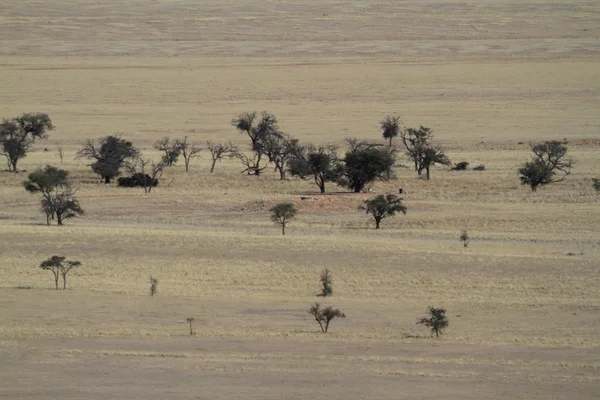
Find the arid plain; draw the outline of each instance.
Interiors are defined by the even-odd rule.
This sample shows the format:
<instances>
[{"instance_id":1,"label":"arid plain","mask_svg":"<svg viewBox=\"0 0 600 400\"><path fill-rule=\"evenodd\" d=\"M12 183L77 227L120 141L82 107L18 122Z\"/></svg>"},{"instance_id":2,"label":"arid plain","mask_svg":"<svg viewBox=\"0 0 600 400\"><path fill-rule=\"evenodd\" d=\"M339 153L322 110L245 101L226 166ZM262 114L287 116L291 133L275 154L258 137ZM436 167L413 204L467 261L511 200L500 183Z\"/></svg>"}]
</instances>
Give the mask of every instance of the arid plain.
<instances>
[{"instance_id":1,"label":"arid plain","mask_svg":"<svg viewBox=\"0 0 600 400\"><path fill-rule=\"evenodd\" d=\"M86 216L67 221L65 227L46 226L37 198L22 189L26 173L0 173L0 399L418 399L599 398L600 384L600 196L592 189L592 179L600 174L600 3L591 1L444 0L430 1L190 1L28 1L6 0L0 3L0 117L9 118L25 112L48 112L56 128L18 166L30 171L48 164L61 166L56 150L61 145L66 152L62 167L72 172ZM328 195L318 195L316 185L295 178L281 182L273 172L257 178L241 174L237 160L224 159L210 175L208 153L194 160L187 175L181 165L168 169L153 193L101 184L83 160L73 159L84 140L120 132L149 156L158 157L151 145L162 136L183 137L201 145L207 140L231 140L243 147L247 141L229 123L238 113L264 109L278 116L281 129L305 142L343 144L346 136L382 142L378 123L386 114L399 114L406 126L430 126L452 160L485 165L487 170L458 172L435 167L430 181L421 180L408 168L397 169L398 180L374 183L373 193L352 194L330 183ZM528 142L565 138L577 166L566 181L532 192L518 181L517 167L529 158ZM402 186L408 214L385 221L379 232L357 206L376 193L396 192ZM84 264L70 275L67 291L54 291L51 274L37 268L41 261L57 253ZM414 323L430 305L447 307L451 325L439 340ZM333 321L330 332L323 335L306 310L317 299L344 310L348 318ZM293 201L300 210L284 238L268 218L268 209L279 201ZM317 297L321 269L333 271L334 295L324 300ZM148 296L150 274L159 279L158 295ZM472 244L463 249L458 237L462 229L468 229ZM188 336L187 317L194 317L196 336Z\"/></svg>"}]
</instances>

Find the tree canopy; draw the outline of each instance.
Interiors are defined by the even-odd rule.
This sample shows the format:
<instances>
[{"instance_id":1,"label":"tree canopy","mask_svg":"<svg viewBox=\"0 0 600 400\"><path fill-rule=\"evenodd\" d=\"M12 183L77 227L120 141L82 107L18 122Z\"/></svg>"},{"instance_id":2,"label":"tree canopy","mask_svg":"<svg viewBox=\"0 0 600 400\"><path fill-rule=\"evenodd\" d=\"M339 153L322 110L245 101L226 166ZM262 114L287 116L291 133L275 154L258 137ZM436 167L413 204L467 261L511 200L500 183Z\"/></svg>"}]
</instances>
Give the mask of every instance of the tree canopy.
<instances>
[{"instance_id":1,"label":"tree canopy","mask_svg":"<svg viewBox=\"0 0 600 400\"><path fill-rule=\"evenodd\" d=\"M376 225L375 229L379 229L382 220L399 212L406 214L407 208L402 203L402 199L392 194L388 194L386 195L379 195L373 198L366 200L360 209L365 211L367 214L371 214L375 221Z\"/></svg>"},{"instance_id":2,"label":"tree canopy","mask_svg":"<svg viewBox=\"0 0 600 400\"><path fill-rule=\"evenodd\" d=\"M532 160L525 163L520 167L518 172L522 183L530 186L533 193L540 186L563 181L571 172L574 162L572 159L567 158L567 145L558 141L545 141L547 142L531 145L532 156Z\"/></svg>"},{"instance_id":3,"label":"tree canopy","mask_svg":"<svg viewBox=\"0 0 600 400\"><path fill-rule=\"evenodd\" d=\"M300 147L291 157L288 163L289 170L292 176L297 176L303 179L313 179L315 183L319 188L321 193L325 193L326 189L325 182L334 182L338 180L342 173L342 167L339 161L337 153L337 147L333 146L321 146L317 147L311 145Z\"/></svg>"},{"instance_id":4,"label":"tree canopy","mask_svg":"<svg viewBox=\"0 0 600 400\"><path fill-rule=\"evenodd\" d=\"M382 149L374 147L358 147L357 149L347 152L344 158L343 179L337 181L357 193L361 191L369 183L377 179L386 179L386 176L395 163L394 153L386 149Z\"/></svg>"},{"instance_id":5,"label":"tree canopy","mask_svg":"<svg viewBox=\"0 0 600 400\"><path fill-rule=\"evenodd\" d=\"M42 194L41 210L46 216L48 225L56 217L58 225L63 225L64 220L85 214L75 196L75 192L72 188L70 183L68 171L51 166L47 166L43 169L39 169L34 172L29 174L28 179L23 183L26 190L33 194Z\"/></svg>"},{"instance_id":6,"label":"tree canopy","mask_svg":"<svg viewBox=\"0 0 600 400\"><path fill-rule=\"evenodd\" d=\"M0 143L2 146L2 154L6 157L9 171L17 172L17 164L20 159L24 158L31 149L34 143L38 139L43 139L47 138L47 131L55 129L48 114L40 113L26 113L8 120L4 119L0 126Z\"/></svg>"},{"instance_id":7,"label":"tree canopy","mask_svg":"<svg viewBox=\"0 0 600 400\"><path fill-rule=\"evenodd\" d=\"M109 183L120 173L120 169L124 166L126 161L134 159L139 155L139 152L132 142L123 139L119 136L107 136L96 141L92 140L88 140L77 154L77 158L84 158L96 160L91 166L94 173L98 174L103 178L105 183Z\"/></svg>"}]
</instances>

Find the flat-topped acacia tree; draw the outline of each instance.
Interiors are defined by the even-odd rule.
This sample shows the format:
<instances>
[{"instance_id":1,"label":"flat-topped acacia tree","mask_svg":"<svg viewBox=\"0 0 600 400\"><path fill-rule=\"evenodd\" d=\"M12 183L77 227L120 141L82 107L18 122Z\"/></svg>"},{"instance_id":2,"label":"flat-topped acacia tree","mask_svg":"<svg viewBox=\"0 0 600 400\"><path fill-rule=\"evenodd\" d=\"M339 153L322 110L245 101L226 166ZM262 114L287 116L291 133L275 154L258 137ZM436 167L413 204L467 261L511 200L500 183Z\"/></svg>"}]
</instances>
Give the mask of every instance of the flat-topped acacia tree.
<instances>
[{"instance_id":1,"label":"flat-topped acacia tree","mask_svg":"<svg viewBox=\"0 0 600 400\"><path fill-rule=\"evenodd\" d=\"M67 274L74 268L81 266L81 261L67 261L66 257L54 255L48 259L42 262L39 267L44 270L52 271L54 277L55 285L57 291L59 289L58 285L59 277L62 277L63 281L63 290L66 290L67 280Z\"/></svg>"}]
</instances>

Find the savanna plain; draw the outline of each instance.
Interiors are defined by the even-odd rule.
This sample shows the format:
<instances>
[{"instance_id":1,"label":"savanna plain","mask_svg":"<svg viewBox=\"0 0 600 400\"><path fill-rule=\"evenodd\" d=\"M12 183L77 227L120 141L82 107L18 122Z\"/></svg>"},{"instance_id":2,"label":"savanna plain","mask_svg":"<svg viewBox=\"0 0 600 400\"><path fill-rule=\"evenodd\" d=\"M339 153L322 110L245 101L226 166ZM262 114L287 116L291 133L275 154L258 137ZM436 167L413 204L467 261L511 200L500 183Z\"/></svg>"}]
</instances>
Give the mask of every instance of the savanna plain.
<instances>
[{"instance_id":1,"label":"savanna plain","mask_svg":"<svg viewBox=\"0 0 600 400\"><path fill-rule=\"evenodd\" d=\"M18 165L29 172L49 164L70 170L85 216L47 227L37 197L22 189L27 173L0 172L0 399L466 399L596 398L600 397L600 196L592 189L592 178L600 177L600 7L597 1L483 0L357 1L239 1L143 0L111 1L5 0L0 3L0 117L9 118L25 112L48 112L56 128ZM354 194L331 183L323 196L312 182L292 178L282 181L270 168L262 177L246 176L236 159L223 159L211 175L208 152L193 160L188 174L180 164L168 169L152 193L102 184L84 160L74 158L85 140L120 133L150 157L159 158L152 144L161 137L184 138L203 146L207 140L232 141L243 148L249 142L230 123L241 112L264 110L276 114L281 129L306 143L344 145L346 136L384 143L378 123L387 114L397 114L408 127L429 126L452 161L486 165L486 171L451 171L446 167L434 167L430 181L419 179L411 168L397 168L395 180L375 182L370 193ZM529 142L565 139L576 166L564 182L539 188L535 194L519 183L517 168L530 158ZM359 205L376 194L397 193L400 187L408 213L385 220L378 231ZM55 253L84 264L70 274L67 290L55 290L51 275L37 266ZM451 325L437 340L415 322L430 306L445 306ZM346 313L324 335L307 311L316 300ZM280 202L293 202L300 211L283 236L269 220L269 208ZM319 299L319 273L326 267L333 273L333 296ZM157 295L148 296L150 274L159 280ZM458 239L462 229L467 229L472 241L465 249ZM187 318L194 318L195 335L190 336ZM66 154L62 165L56 151L61 146Z\"/></svg>"}]
</instances>

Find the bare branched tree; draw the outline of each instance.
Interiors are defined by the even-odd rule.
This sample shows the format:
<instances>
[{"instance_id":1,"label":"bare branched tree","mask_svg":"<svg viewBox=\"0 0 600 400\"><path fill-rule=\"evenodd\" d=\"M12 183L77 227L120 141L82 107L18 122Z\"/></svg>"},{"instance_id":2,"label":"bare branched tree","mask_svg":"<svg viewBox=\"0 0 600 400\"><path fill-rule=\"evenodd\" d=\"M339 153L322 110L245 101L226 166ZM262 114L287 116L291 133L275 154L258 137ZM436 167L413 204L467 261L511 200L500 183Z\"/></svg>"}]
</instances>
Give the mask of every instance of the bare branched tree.
<instances>
[{"instance_id":1,"label":"bare branched tree","mask_svg":"<svg viewBox=\"0 0 600 400\"><path fill-rule=\"evenodd\" d=\"M230 142L224 143L208 141L206 143L208 149L211 154L212 161L211 165L210 172L213 173L217 162L226 156L229 156L237 152L237 148Z\"/></svg>"},{"instance_id":2,"label":"bare branched tree","mask_svg":"<svg viewBox=\"0 0 600 400\"><path fill-rule=\"evenodd\" d=\"M261 167L261 163L267 155L266 141L274 137L283 137L279 129L278 122L275 116L265 111L261 113L260 120L256 121L257 116L256 112L241 114L232 120L232 124L240 133L245 134L250 138L251 142L250 149L254 154L252 159L238 152L234 155L240 159L246 168L243 172L247 172L250 175L259 175L265 168Z\"/></svg>"},{"instance_id":3,"label":"bare branched tree","mask_svg":"<svg viewBox=\"0 0 600 400\"><path fill-rule=\"evenodd\" d=\"M173 166L177 162L182 150L180 147L179 141L171 141L170 137L165 137L158 140L154 144L154 148L164 153L162 160L168 167Z\"/></svg>"},{"instance_id":4,"label":"bare branched tree","mask_svg":"<svg viewBox=\"0 0 600 400\"><path fill-rule=\"evenodd\" d=\"M230 156L234 157L240 160L242 164L245 168L240 173L246 173L249 175L261 175L262 171L266 169L267 165L261 165L263 153L259 153L253 152L251 158L243 152L239 151L234 151L230 153Z\"/></svg>"},{"instance_id":5,"label":"bare branched tree","mask_svg":"<svg viewBox=\"0 0 600 400\"><path fill-rule=\"evenodd\" d=\"M165 168L168 166L164 159L159 162L156 162L152 160L142 158L140 155L131 162L127 163L126 168L132 174L140 174L142 181L145 193L150 193L155 182L161 178Z\"/></svg>"},{"instance_id":6,"label":"bare branched tree","mask_svg":"<svg viewBox=\"0 0 600 400\"><path fill-rule=\"evenodd\" d=\"M178 148L179 148L184 159L185 167L185 171L188 172L189 170L189 165L192 158L198 157L203 149L196 145L191 144L187 142L188 137L186 135L183 140L176 141Z\"/></svg>"}]
</instances>

